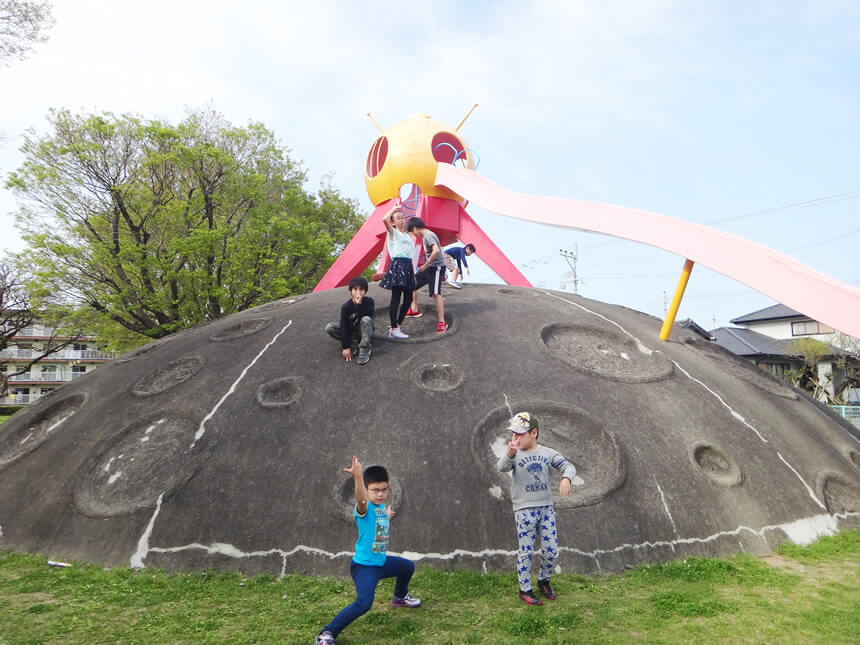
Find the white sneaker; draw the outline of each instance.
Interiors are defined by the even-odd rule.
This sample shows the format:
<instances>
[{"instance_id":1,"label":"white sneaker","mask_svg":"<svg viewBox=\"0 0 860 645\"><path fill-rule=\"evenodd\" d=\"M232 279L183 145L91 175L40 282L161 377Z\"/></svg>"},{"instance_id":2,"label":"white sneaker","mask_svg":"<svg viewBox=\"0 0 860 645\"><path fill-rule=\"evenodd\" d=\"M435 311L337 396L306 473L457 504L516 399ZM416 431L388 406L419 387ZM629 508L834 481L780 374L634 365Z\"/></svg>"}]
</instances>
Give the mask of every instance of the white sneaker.
<instances>
[{"instance_id":1,"label":"white sneaker","mask_svg":"<svg viewBox=\"0 0 860 645\"><path fill-rule=\"evenodd\" d=\"M448 283L451 287L453 287L457 289L461 289L463 287L459 283L453 280L449 280Z\"/></svg>"},{"instance_id":2,"label":"white sneaker","mask_svg":"<svg viewBox=\"0 0 860 645\"><path fill-rule=\"evenodd\" d=\"M399 327L395 329L390 329L389 333L389 337L391 338L406 339L410 337L403 333Z\"/></svg>"}]
</instances>

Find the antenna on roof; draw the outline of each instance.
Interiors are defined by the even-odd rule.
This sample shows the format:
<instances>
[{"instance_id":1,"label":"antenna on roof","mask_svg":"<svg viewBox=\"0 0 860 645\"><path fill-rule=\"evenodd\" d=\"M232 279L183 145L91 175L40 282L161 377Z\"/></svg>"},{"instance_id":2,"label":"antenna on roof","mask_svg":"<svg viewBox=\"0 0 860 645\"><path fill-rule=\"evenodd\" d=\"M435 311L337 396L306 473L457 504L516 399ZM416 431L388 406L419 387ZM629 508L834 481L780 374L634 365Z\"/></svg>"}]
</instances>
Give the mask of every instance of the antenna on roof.
<instances>
[{"instance_id":1,"label":"antenna on roof","mask_svg":"<svg viewBox=\"0 0 860 645\"><path fill-rule=\"evenodd\" d=\"M459 130L460 126L461 127L471 114L478 105L476 102L469 111L455 128L455 132Z\"/></svg>"},{"instance_id":2,"label":"antenna on roof","mask_svg":"<svg viewBox=\"0 0 860 645\"><path fill-rule=\"evenodd\" d=\"M371 114L372 113L368 112L367 115L376 126L379 130L381 134L384 134L384 130L381 125L377 122Z\"/></svg>"}]
</instances>

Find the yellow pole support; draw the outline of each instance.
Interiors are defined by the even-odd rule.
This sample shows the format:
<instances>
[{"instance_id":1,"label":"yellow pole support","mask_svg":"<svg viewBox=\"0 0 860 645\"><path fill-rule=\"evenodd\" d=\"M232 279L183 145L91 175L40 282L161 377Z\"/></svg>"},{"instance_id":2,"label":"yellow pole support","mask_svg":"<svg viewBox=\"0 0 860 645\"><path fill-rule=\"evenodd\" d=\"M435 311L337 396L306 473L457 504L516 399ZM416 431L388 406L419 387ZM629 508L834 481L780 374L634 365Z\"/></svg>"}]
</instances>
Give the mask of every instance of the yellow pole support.
<instances>
[{"instance_id":1,"label":"yellow pole support","mask_svg":"<svg viewBox=\"0 0 860 645\"><path fill-rule=\"evenodd\" d=\"M671 329L674 324L675 318L687 285L694 263L692 260L686 259L682 271L671 305L668 311L659 335L660 340L667 341L669 337Z\"/></svg>"}]
</instances>

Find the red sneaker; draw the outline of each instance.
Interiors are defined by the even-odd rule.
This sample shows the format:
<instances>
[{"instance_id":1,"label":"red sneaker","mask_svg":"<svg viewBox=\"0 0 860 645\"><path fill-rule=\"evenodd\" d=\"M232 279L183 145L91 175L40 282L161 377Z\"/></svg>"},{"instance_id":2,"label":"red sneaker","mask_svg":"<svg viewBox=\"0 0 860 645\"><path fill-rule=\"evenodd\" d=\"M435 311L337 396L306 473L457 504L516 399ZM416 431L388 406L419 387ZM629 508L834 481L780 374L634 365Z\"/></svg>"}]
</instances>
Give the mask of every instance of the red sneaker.
<instances>
[{"instance_id":1,"label":"red sneaker","mask_svg":"<svg viewBox=\"0 0 860 645\"><path fill-rule=\"evenodd\" d=\"M529 589L528 591L520 591L519 594L520 599L528 606L537 606L542 605L542 601L534 594L533 590Z\"/></svg>"},{"instance_id":2,"label":"red sneaker","mask_svg":"<svg viewBox=\"0 0 860 645\"><path fill-rule=\"evenodd\" d=\"M448 324L444 322L438 322L437 325L436 334L441 334L445 333L448 329Z\"/></svg>"},{"instance_id":3,"label":"red sneaker","mask_svg":"<svg viewBox=\"0 0 860 645\"><path fill-rule=\"evenodd\" d=\"M405 317L415 318L419 318L423 316L423 313L419 311L414 311L410 308L405 315Z\"/></svg>"}]
</instances>

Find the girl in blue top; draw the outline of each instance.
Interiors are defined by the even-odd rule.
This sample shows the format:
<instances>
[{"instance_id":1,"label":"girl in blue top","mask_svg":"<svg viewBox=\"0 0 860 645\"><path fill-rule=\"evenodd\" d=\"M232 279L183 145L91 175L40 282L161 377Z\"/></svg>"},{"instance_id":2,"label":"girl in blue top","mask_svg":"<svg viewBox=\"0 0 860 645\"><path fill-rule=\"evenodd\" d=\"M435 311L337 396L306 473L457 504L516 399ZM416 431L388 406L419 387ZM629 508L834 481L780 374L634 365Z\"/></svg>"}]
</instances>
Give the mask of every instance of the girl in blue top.
<instances>
[{"instance_id":1,"label":"girl in blue top","mask_svg":"<svg viewBox=\"0 0 860 645\"><path fill-rule=\"evenodd\" d=\"M387 232L386 240L388 253L391 260L387 272L379 284L382 288L391 290L392 294L389 306L390 328L389 337L403 339L409 337L400 330L400 325L405 317L411 302L415 284L413 265L414 242L412 236L406 232L406 222L399 205L395 204L392 210L383 219Z\"/></svg>"}]
</instances>

